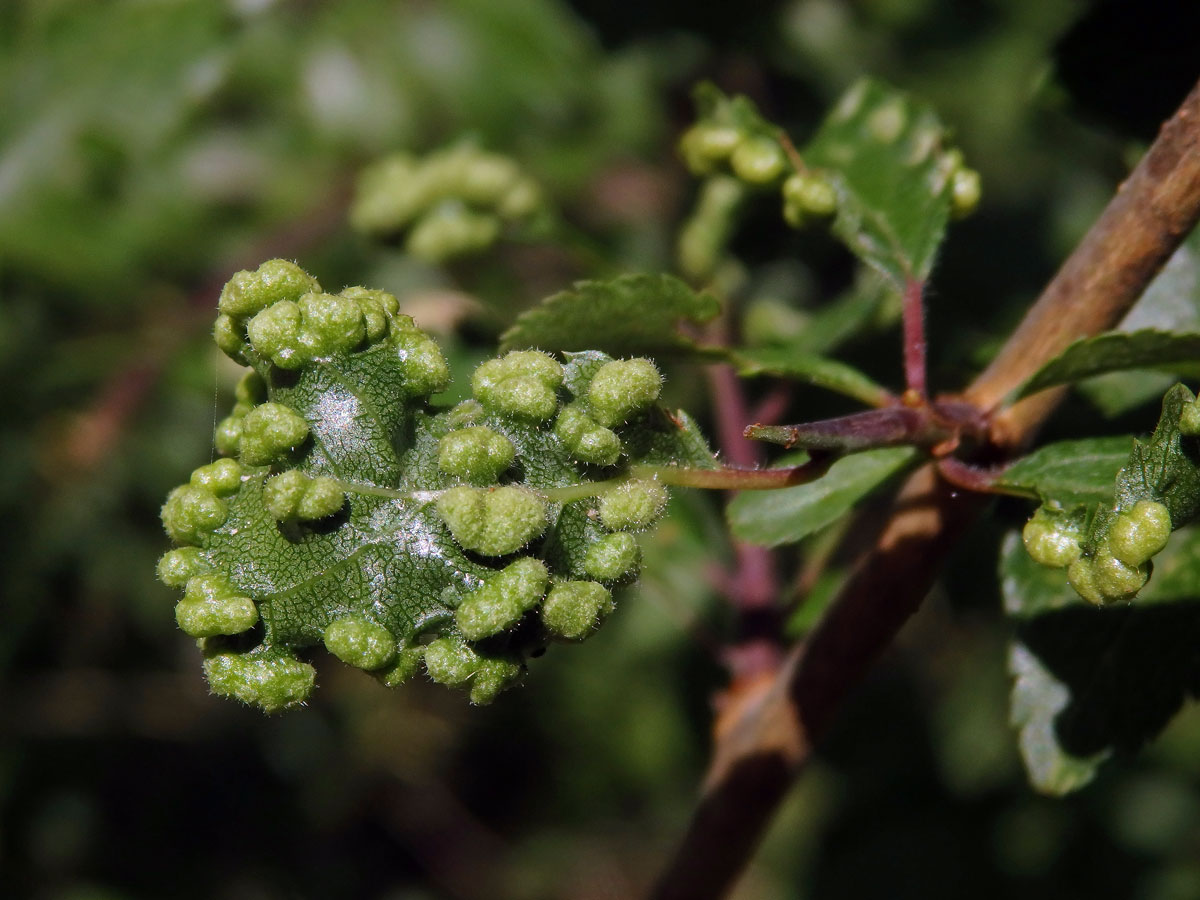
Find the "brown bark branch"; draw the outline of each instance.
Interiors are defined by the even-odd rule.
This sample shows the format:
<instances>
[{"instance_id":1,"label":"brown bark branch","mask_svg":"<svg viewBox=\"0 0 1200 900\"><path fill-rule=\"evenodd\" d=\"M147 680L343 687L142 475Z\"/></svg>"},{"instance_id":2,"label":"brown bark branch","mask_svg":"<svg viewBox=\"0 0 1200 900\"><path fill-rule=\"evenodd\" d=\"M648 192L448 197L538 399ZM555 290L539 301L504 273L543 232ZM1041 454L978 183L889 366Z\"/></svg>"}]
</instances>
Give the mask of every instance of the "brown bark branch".
<instances>
[{"instance_id":1,"label":"brown bark branch","mask_svg":"<svg viewBox=\"0 0 1200 900\"><path fill-rule=\"evenodd\" d=\"M929 464L913 474L899 494L892 517L821 623L805 643L793 649L774 679L726 711L717 724L713 757L697 812L654 893L659 900L719 898L725 896L753 852L779 804L847 692L855 686L924 599L945 558L982 504L981 498L951 490ZM1164 127L1152 147L991 364L967 390L966 399L988 409L998 407L1014 388L1072 341L1115 326L1200 217L1200 83ZM1062 390L1043 392L995 415L991 434L999 449L1011 451L1028 442L1062 397Z\"/></svg>"}]
</instances>

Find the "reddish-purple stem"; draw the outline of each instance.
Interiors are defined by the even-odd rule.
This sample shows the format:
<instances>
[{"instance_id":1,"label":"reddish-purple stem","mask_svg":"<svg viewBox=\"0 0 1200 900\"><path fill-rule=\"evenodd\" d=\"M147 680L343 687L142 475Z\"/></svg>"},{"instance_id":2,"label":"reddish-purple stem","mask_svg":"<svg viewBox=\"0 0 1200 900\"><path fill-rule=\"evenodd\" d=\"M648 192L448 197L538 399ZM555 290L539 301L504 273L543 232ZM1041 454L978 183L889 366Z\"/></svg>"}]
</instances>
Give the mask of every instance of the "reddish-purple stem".
<instances>
[{"instance_id":1,"label":"reddish-purple stem","mask_svg":"<svg viewBox=\"0 0 1200 900\"><path fill-rule=\"evenodd\" d=\"M904 290L903 305L904 359L906 383L908 390L923 399L926 395L926 342L924 324L924 282L913 279L909 279Z\"/></svg>"}]
</instances>

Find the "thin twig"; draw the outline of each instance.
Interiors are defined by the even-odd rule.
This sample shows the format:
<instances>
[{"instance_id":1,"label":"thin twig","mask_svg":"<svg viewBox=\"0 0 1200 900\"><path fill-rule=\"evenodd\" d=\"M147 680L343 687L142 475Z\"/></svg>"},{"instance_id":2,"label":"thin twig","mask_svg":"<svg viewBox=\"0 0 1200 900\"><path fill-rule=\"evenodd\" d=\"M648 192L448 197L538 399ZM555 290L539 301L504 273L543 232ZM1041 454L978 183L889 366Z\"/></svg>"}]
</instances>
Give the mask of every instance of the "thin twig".
<instances>
[{"instance_id":1,"label":"thin twig","mask_svg":"<svg viewBox=\"0 0 1200 900\"><path fill-rule=\"evenodd\" d=\"M926 340L924 320L925 313L924 302L924 283L911 278L905 286L902 315L903 321L903 352L907 391L905 395L919 401L927 397L926 376Z\"/></svg>"},{"instance_id":2,"label":"thin twig","mask_svg":"<svg viewBox=\"0 0 1200 900\"><path fill-rule=\"evenodd\" d=\"M717 726L716 744L700 804L678 850L657 885L655 898L698 900L724 897L743 869L775 811L847 692L857 683L923 600L948 553L983 503L978 495L952 490L939 479L931 463L910 476L873 550L865 557L811 637L789 655L774 681L727 712ZM967 399L989 410L1072 340L1098 333L1116 324L1200 218L1200 83L1164 127L1152 147L992 363L966 393ZM1049 390L996 414L992 436L997 449L1010 451L1027 443L1064 394Z\"/></svg>"}]
</instances>

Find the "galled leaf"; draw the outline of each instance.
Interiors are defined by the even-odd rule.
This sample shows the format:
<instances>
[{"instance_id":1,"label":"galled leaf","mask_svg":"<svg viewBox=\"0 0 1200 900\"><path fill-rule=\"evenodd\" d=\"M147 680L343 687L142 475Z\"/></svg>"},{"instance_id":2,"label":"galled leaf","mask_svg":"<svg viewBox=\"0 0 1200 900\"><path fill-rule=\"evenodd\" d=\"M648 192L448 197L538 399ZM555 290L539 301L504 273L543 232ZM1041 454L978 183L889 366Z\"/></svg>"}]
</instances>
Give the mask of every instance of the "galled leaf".
<instances>
[{"instance_id":1,"label":"galled leaf","mask_svg":"<svg viewBox=\"0 0 1200 900\"><path fill-rule=\"evenodd\" d=\"M431 409L426 398L445 387L449 373L438 347L399 310L393 296L356 287L328 295L294 264L277 260L235 276L222 294L216 337L223 350L256 369L242 381L233 414L217 427L217 447L229 457L198 469L163 505L163 524L181 547L162 557L160 579L185 591L175 613L181 628L201 640L212 689L272 711L302 703L312 690L316 673L300 654L316 644L393 686L423 668L435 682L469 687L473 701L484 704L521 675L525 658L552 641L586 638L612 608L610 588L635 579L639 554L630 532L646 529L661 512L667 496L661 483L629 474L640 465L714 464L691 421L670 415L656 403L662 377L648 360L616 361L598 352L576 354L564 364L540 351L516 351L478 366L472 378L473 398L445 411Z\"/></svg>"}]
</instances>

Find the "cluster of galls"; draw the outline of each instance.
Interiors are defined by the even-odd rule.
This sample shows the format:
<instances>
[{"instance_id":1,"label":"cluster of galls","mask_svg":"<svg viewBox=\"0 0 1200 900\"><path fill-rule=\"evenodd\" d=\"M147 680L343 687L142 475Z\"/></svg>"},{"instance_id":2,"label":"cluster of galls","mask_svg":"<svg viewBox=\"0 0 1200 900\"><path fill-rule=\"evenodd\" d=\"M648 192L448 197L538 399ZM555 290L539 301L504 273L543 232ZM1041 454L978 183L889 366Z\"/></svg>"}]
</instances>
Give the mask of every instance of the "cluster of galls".
<instances>
[{"instance_id":1,"label":"cluster of galls","mask_svg":"<svg viewBox=\"0 0 1200 900\"><path fill-rule=\"evenodd\" d=\"M350 214L352 225L367 234L389 236L407 230L405 249L413 256L436 263L485 249L499 238L506 223L526 222L544 207L544 198L537 183L522 173L516 163L507 157L484 151L470 144L461 144L421 159L405 154L393 154L368 167L361 175Z\"/></svg>"},{"instance_id":2,"label":"cluster of galls","mask_svg":"<svg viewBox=\"0 0 1200 900\"><path fill-rule=\"evenodd\" d=\"M1063 512L1041 507L1024 527L1023 535L1024 544L1031 557L1040 564L1054 568L1066 568L1069 583L1082 598L1093 604L1100 605L1133 599L1146 583L1150 573L1150 560L1165 547L1172 530L1172 522L1168 507L1157 501L1141 500L1124 510L1113 511L1106 531L1089 553L1083 553L1081 526Z\"/></svg>"},{"instance_id":3,"label":"cluster of galls","mask_svg":"<svg viewBox=\"0 0 1200 900\"><path fill-rule=\"evenodd\" d=\"M516 351L478 366L471 380L473 398L440 413L425 401L448 384L448 368L438 348L385 293L352 287L332 296L291 262L275 260L234 276L222 294L215 340L229 356L256 367L238 384L234 413L217 426L216 445L226 457L194 471L188 483L172 490L162 510L163 525L179 547L160 559L159 578L184 592L175 614L181 629L201 642L211 689L272 711L304 701L315 685L315 670L296 653L318 642L340 659L394 686L423 669L436 682L469 688L472 701L485 704L521 675L525 658L553 639L576 641L589 636L613 609L612 588L636 579L641 554L634 534L650 526L666 508L667 490L655 480L629 477L625 464L644 458L662 379L649 359L613 360L599 353L573 354L566 365L539 351ZM355 378L379 381L355 386L371 403L361 403L344 389ZM593 496L578 483L600 474ZM579 499L554 500L556 489Z\"/></svg>"}]
</instances>

